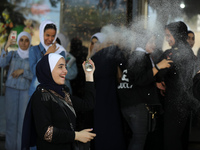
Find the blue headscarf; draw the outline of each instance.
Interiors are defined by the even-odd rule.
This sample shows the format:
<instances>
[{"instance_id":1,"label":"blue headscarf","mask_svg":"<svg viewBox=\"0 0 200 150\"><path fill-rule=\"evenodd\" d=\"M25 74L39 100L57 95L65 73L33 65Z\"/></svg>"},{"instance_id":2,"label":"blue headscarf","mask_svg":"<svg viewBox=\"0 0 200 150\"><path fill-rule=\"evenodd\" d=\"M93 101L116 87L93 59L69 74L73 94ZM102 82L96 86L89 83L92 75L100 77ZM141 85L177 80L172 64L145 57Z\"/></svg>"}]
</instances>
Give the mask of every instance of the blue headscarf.
<instances>
[{"instance_id":1,"label":"blue headscarf","mask_svg":"<svg viewBox=\"0 0 200 150\"><path fill-rule=\"evenodd\" d=\"M56 83L53 79L52 75L51 70L49 59L50 55L57 55L58 59L59 57L60 56L60 58L64 57L60 55L58 54L52 53L47 55L46 55L37 63L36 70L36 74L37 78L40 83L38 86L39 87L45 88L46 89L55 91L57 93L63 97L65 96L64 92L62 91L67 88L66 87L65 85L60 85ZM57 63L59 59L55 60L56 59L51 59L51 61L57 61L55 62L53 63L55 64Z\"/></svg>"}]
</instances>

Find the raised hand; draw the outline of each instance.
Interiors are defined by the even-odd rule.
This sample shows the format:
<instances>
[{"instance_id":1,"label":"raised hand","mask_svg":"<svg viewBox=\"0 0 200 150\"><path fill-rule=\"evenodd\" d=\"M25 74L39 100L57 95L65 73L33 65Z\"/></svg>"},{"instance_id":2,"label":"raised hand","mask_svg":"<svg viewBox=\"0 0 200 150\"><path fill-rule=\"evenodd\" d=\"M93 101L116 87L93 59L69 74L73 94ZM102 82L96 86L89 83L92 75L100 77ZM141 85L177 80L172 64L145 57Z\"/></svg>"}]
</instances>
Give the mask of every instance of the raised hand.
<instances>
[{"instance_id":1,"label":"raised hand","mask_svg":"<svg viewBox=\"0 0 200 150\"><path fill-rule=\"evenodd\" d=\"M8 48L11 44L12 45L16 43L16 39L11 39L11 32L8 38L7 42L4 49L7 53L8 49Z\"/></svg>"},{"instance_id":2,"label":"raised hand","mask_svg":"<svg viewBox=\"0 0 200 150\"><path fill-rule=\"evenodd\" d=\"M86 82L87 81L92 81L93 82L94 81L93 76L94 70L95 72L95 67L94 62L90 59L88 60L89 62L92 66L92 70L90 71L86 71L85 65L86 61L85 60L82 64L83 69L85 73Z\"/></svg>"},{"instance_id":3,"label":"raised hand","mask_svg":"<svg viewBox=\"0 0 200 150\"><path fill-rule=\"evenodd\" d=\"M56 42L57 44L56 40L48 49L45 54L46 55L50 53L52 53L56 52L59 48L60 47L56 48Z\"/></svg>"},{"instance_id":4,"label":"raised hand","mask_svg":"<svg viewBox=\"0 0 200 150\"><path fill-rule=\"evenodd\" d=\"M169 64L174 62L173 61L169 59L163 59L162 61L157 64L157 66L161 69L168 68L172 65Z\"/></svg>"}]
</instances>

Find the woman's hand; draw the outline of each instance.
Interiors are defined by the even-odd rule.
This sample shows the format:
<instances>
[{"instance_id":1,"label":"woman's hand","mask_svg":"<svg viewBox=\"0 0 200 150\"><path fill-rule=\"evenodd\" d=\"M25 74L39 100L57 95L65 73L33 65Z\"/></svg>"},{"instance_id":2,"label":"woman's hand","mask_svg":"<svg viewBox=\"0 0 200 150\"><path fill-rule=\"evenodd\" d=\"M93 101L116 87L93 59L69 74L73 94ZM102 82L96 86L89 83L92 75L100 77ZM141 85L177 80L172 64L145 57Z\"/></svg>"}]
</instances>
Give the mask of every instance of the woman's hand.
<instances>
[{"instance_id":1,"label":"woman's hand","mask_svg":"<svg viewBox=\"0 0 200 150\"><path fill-rule=\"evenodd\" d=\"M156 85L158 89L162 90L166 90L166 87L165 82L161 81L163 82L156 82Z\"/></svg>"},{"instance_id":2,"label":"woman's hand","mask_svg":"<svg viewBox=\"0 0 200 150\"><path fill-rule=\"evenodd\" d=\"M11 74L13 78L17 78L22 74L24 73L24 69L19 69L12 72L14 73Z\"/></svg>"},{"instance_id":3,"label":"woman's hand","mask_svg":"<svg viewBox=\"0 0 200 150\"><path fill-rule=\"evenodd\" d=\"M8 51L8 47L11 45L16 44L16 39L11 39L11 32L8 38L7 42L4 49L6 52Z\"/></svg>"},{"instance_id":4,"label":"woman's hand","mask_svg":"<svg viewBox=\"0 0 200 150\"><path fill-rule=\"evenodd\" d=\"M46 55L50 53L52 53L56 52L59 48L60 47L56 48L56 44L57 42L56 41L52 44L53 45L49 47L45 54Z\"/></svg>"},{"instance_id":5,"label":"woman's hand","mask_svg":"<svg viewBox=\"0 0 200 150\"><path fill-rule=\"evenodd\" d=\"M85 60L82 64L83 69L85 73L86 82L87 81L92 81L93 82L94 81L93 76L95 70L95 66L93 61L90 59L88 60L89 62L92 66L93 67L91 71L86 71L85 65L86 61Z\"/></svg>"},{"instance_id":6,"label":"woman's hand","mask_svg":"<svg viewBox=\"0 0 200 150\"><path fill-rule=\"evenodd\" d=\"M94 129L84 129L84 130L77 132L76 130L75 135L75 140L85 143L86 143L92 140L92 138L93 140L96 135L95 133L91 133L91 131Z\"/></svg>"},{"instance_id":7,"label":"woman's hand","mask_svg":"<svg viewBox=\"0 0 200 150\"><path fill-rule=\"evenodd\" d=\"M169 59L163 59L162 61L157 64L157 66L161 69L168 68L172 65L169 64L174 62L173 61Z\"/></svg>"},{"instance_id":8,"label":"woman's hand","mask_svg":"<svg viewBox=\"0 0 200 150\"><path fill-rule=\"evenodd\" d=\"M165 82L161 81L163 82L158 82L160 83L156 82L156 85L159 90L160 88L160 94L163 96L165 96L166 87Z\"/></svg>"}]
</instances>

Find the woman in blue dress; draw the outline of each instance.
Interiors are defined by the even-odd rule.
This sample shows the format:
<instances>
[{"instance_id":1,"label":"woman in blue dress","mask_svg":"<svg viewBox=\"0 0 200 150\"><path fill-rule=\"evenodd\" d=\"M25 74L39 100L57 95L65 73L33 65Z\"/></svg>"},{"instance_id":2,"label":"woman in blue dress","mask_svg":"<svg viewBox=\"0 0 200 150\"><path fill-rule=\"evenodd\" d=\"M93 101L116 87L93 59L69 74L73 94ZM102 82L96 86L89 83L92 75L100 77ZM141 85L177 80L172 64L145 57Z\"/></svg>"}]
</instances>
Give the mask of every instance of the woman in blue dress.
<instances>
[{"instance_id":1,"label":"woman in blue dress","mask_svg":"<svg viewBox=\"0 0 200 150\"><path fill-rule=\"evenodd\" d=\"M15 41L9 37L6 45L1 54L0 61L0 67L4 67L9 65L9 68L7 78L5 85L6 85L5 98L6 121L6 139L5 146L7 150L21 150L21 143L22 125L26 107L29 99L28 92L32 77L32 74L30 70L29 61L29 49L31 42L31 36L29 33L25 32L21 32L18 36L17 41L19 47L16 52L12 50L8 52L8 47Z\"/></svg>"}]
</instances>

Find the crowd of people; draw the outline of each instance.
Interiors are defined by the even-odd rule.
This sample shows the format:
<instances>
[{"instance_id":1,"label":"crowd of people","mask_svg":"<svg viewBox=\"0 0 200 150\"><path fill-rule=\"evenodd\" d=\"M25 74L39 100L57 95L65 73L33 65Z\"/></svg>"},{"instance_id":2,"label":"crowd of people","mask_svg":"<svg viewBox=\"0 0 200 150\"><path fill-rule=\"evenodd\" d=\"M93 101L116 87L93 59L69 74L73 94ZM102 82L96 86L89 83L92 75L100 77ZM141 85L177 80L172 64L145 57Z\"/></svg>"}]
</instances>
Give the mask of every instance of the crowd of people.
<instances>
[{"instance_id":1,"label":"crowd of people","mask_svg":"<svg viewBox=\"0 0 200 150\"><path fill-rule=\"evenodd\" d=\"M6 141L5 146L6 150L46 149L53 150L73 150L77 146L82 146L83 150L187 150L189 133L189 126L191 118L192 106L199 98L199 88L200 84L198 60L191 49L194 44L195 36L193 32L188 30L187 25L181 21L169 23L164 29L166 40L171 48L166 50L159 55L154 55L152 58L152 53L157 49L156 42L158 35L143 29L136 31L137 37L131 48L121 46L115 43L107 40L106 34L99 32L91 36L89 48L82 46L82 42L78 37L71 39L70 52L65 51L69 41L62 33L57 34L57 28L54 22L47 20L40 24L39 32L40 44L35 46L31 46L31 35L24 31L19 34L16 41L9 36L8 40L1 54L0 61L0 67L9 66L6 84L6 91L5 95L6 101ZM8 47L17 41L18 48L17 51L12 50L8 52ZM86 70L86 60L93 66L91 71ZM71 63L69 60L70 55Z\"/></svg>"}]
</instances>

